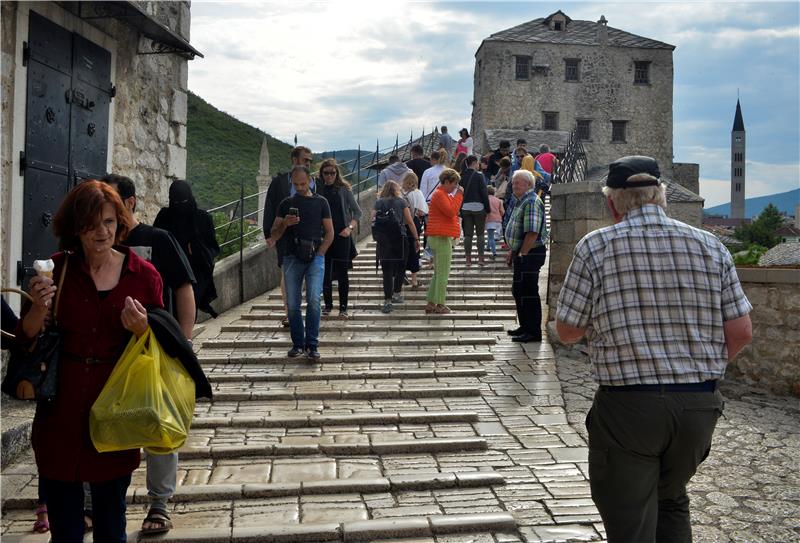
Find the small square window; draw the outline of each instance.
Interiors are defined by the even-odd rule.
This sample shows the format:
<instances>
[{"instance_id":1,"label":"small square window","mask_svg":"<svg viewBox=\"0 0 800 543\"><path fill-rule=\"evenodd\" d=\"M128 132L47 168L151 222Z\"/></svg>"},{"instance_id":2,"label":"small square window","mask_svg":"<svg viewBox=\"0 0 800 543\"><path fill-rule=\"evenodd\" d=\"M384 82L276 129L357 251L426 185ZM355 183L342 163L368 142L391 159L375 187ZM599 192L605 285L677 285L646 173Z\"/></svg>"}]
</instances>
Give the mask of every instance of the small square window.
<instances>
[{"instance_id":1,"label":"small square window","mask_svg":"<svg viewBox=\"0 0 800 543\"><path fill-rule=\"evenodd\" d=\"M516 61L515 68L515 80L530 80L530 71L531 57L527 56L519 56L515 56Z\"/></svg>"},{"instance_id":2,"label":"small square window","mask_svg":"<svg viewBox=\"0 0 800 543\"><path fill-rule=\"evenodd\" d=\"M554 30L559 31L563 30L562 29L562 22L560 21L554 21Z\"/></svg>"},{"instance_id":3,"label":"small square window","mask_svg":"<svg viewBox=\"0 0 800 543\"><path fill-rule=\"evenodd\" d=\"M635 67L634 84L648 85L650 84L649 73L650 61L638 61L634 63Z\"/></svg>"},{"instance_id":4,"label":"small square window","mask_svg":"<svg viewBox=\"0 0 800 543\"><path fill-rule=\"evenodd\" d=\"M558 119L559 115L558 112L543 112L543 130L558 130Z\"/></svg>"},{"instance_id":5,"label":"small square window","mask_svg":"<svg viewBox=\"0 0 800 543\"><path fill-rule=\"evenodd\" d=\"M565 81L579 81L579 59L565 59Z\"/></svg>"},{"instance_id":6,"label":"small square window","mask_svg":"<svg viewBox=\"0 0 800 543\"><path fill-rule=\"evenodd\" d=\"M576 120L576 134L579 140L584 141L591 140L591 120Z\"/></svg>"},{"instance_id":7,"label":"small square window","mask_svg":"<svg viewBox=\"0 0 800 543\"><path fill-rule=\"evenodd\" d=\"M617 143L626 143L626 133L627 121L612 121L612 142Z\"/></svg>"}]
</instances>

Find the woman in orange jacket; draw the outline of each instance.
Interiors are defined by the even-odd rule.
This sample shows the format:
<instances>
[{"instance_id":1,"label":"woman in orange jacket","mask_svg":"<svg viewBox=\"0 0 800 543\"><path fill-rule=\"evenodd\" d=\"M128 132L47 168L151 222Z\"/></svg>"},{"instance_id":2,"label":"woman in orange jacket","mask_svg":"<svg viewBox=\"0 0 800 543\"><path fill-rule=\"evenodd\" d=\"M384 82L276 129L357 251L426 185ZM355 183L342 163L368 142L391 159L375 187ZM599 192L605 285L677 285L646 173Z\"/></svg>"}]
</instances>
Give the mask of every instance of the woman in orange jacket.
<instances>
[{"instance_id":1,"label":"woman in orange jacket","mask_svg":"<svg viewBox=\"0 0 800 543\"><path fill-rule=\"evenodd\" d=\"M459 212L463 201L463 187L459 186L460 176L454 169L446 168L439 174L439 185L434 192L429 205L429 214L427 230L429 246L433 252L434 271L427 295L426 313L452 313L451 309L445 305L447 286L451 264L454 239L458 239L460 232Z\"/></svg>"}]
</instances>

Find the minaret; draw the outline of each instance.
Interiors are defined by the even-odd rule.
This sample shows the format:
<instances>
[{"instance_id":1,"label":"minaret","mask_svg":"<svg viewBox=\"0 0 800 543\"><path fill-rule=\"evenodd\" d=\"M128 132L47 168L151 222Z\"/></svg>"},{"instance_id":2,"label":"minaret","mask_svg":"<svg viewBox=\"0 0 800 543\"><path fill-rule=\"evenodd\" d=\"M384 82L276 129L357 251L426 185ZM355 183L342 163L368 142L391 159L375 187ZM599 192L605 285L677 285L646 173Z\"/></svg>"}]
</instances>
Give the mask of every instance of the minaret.
<instances>
[{"instance_id":1,"label":"minaret","mask_svg":"<svg viewBox=\"0 0 800 543\"><path fill-rule=\"evenodd\" d=\"M264 213L264 208L266 197L266 193L271 179L269 175L269 153L266 136L265 138L264 136L260 153L259 166L259 170L256 178L259 193L258 204L258 223L260 227L263 227Z\"/></svg>"},{"instance_id":2,"label":"minaret","mask_svg":"<svg viewBox=\"0 0 800 543\"><path fill-rule=\"evenodd\" d=\"M739 100L737 98L735 117L731 134L731 195L730 218L735 219L745 219L745 153L746 141L744 124Z\"/></svg>"}]
</instances>

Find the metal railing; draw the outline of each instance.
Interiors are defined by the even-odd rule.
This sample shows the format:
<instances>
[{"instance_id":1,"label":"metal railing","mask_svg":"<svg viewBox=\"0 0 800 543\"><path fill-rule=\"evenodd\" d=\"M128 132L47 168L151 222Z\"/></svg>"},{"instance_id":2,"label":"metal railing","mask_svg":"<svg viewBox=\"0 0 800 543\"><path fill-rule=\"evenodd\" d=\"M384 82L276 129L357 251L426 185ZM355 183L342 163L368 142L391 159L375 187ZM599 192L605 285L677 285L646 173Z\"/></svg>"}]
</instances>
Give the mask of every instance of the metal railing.
<instances>
[{"instance_id":1,"label":"metal railing","mask_svg":"<svg viewBox=\"0 0 800 543\"><path fill-rule=\"evenodd\" d=\"M244 194L244 180L240 184L240 194L239 198L207 210L212 215L222 213L225 217L225 221L214 226L221 251L219 259L238 253L240 273L239 284L240 301L244 304L244 252L246 245L256 246L256 242L248 243L255 235L262 234L263 230L257 219L259 212L259 198L267 192L261 191L248 195ZM371 189L377 189L379 175L382 168L381 159L389 153L402 154L401 161L410 158L410 149L415 141L412 133L408 143L400 147L398 134L394 144L381 148L378 139L374 151L363 153L359 144L355 158L338 164L343 178L349 182L359 204L361 194ZM429 146L428 153L432 150L435 131L428 134ZM319 181L319 170L314 170L311 175ZM418 140L424 143L426 136L423 127L423 134ZM229 251L225 248L233 247L238 243L238 250ZM221 236L217 235L221 232L225 233ZM334 151L332 158L336 159Z\"/></svg>"},{"instance_id":2,"label":"metal railing","mask_svg":"<svg viewBox=\"0 0 800 543\"><path fill-rule=\"evenodd\" d=\"M565 183L580 182L584 180L587 170L587 157L581 139L577 136L577 127L571 131L563 158L559 163L553 176L552 183Z\"/></svg>"}]
</instances>

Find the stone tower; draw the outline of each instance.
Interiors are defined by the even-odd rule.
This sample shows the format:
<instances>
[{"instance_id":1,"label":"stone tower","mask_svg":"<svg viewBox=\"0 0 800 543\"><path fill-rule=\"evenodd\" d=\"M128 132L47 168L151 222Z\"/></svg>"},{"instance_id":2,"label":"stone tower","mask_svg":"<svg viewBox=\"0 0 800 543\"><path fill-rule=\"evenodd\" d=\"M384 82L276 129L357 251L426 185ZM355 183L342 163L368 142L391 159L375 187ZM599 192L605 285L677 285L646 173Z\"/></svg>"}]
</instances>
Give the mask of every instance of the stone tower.
<instances>
[{"instance_id":1,"label":"stone tower","mask_svg":"<svg viewBox=\"0 0 800 543\"><path fill-rule=\"evenodd\" d=\"M269 166L269 153L266 136L264 138L262 144L260 153L259 170L256 178L259 193L258 204L258 226L263 228L264 212L264 208L266 197L266 192L270 183Z\"/></svg>"},{"instance_id":2,"label":"stone tower","mask_svg":"<svg viewBox=\"0 0 800 543\"><path fill-rule=\"evenodd\" d=\"M735 219L745 219L745 153L746 141L744 124L739 100L737 99L735 115L731 136L731 197L730 218Z\"/></svg>"},{"instance_id":3,"label":"stone tower","mask_svg":"<svg viewBox=\"0 0 800 543\"><path fill-rule=\"evenodd\" d=\"M483 40L475 55L474 90L472 129L476 150L481 153L494 149L498 139L526 138L530 149L546 143L556 152L562 152L570 131L575 130L587 154L588 167L607 167L609 163L624 155L645 154L657 159L664 176L673 177L673 52L675 46L610 26L608 20L602 16L596 21L574 20L560 10L546 17L535 19L493 34Z\"/></svg>"}]
</instances>

